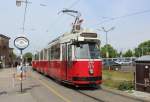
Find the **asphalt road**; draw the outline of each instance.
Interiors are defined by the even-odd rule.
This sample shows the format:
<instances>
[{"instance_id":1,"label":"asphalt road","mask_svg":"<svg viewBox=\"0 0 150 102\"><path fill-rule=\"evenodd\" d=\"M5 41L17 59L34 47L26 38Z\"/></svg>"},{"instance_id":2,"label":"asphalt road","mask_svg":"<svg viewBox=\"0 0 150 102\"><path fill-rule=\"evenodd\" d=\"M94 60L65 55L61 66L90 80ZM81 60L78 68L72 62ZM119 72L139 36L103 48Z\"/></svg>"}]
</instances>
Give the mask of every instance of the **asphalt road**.
<instances>
[{"instance_id":1,"label":"asphalt road","mask_svg":"<svg viewBox=\"0 0 150 102\"><path fill-rule=\"evenodd\" d=\"M52 79L42 75L39 73L35 71L29 70L26 78L23 82L23 91L21 94L20 89L20 81L16 79L14 81L13 75L16 71L13 69L6 69L4 70L0 70L0 102L142 102L142 101L131 99L133 98L129 98L116 94L106 91L100 88L99 89L83 88L78 88L78 89L71 86L59 84L59 83L53 80Z\"/></svg>"}]
</instances>

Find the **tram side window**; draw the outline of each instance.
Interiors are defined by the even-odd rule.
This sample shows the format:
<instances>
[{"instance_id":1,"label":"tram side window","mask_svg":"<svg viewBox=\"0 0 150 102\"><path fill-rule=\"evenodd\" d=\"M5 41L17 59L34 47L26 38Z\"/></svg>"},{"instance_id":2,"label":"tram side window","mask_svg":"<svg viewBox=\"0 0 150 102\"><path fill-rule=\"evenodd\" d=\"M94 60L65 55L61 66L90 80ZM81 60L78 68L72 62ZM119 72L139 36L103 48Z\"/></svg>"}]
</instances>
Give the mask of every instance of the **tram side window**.
<instances>
[{"instance_id":1,"label":"tram side window","mask_svg":"<svg viewBox=\"0 0 150 102\"><path fill-rule=\"evenodd\" d=\"M51 60L51 48L49 48L48 51L48 59Z\"/></svg>"},{"instance_id":2,"label":"tram side window","mask_svg":"<svg viewBox=\"0 0 150 102\"><path fill-rule=\"evenodd\" d=\"M36 58L36 54L32 56L32 60L36 60L35 56Z\"/></svg>"},{"instance_id":3,"label":"tram side window","mask_svg":"<svg viewBox=\"0 0 150 102\"><path fill-rule=\"evenodd\" d=\"M43 60L43 51L41 51L40 54L40 60Z\"/></svg>"},{"instance_id":4,"label":"tram side window","mask_svg":"<svg viewBox=\"0 0 150 102\"><path fill-rule=\"evenodd\" d=\"M55 59L60 59L60 48L56 48L54 53L55 57Z\"/></svg>"},{"instance_id":5,"label":"tram side window","mask_svg":"<svg viewBox=\"0 0 150 102\"><path fill-rule=\"evenodd\" d=\"M37 60L37 54L34 55L34 60Z\"/></svg>"},{"instance_id":6,"label":"tram side window","mask_svg":"<svg viewBox=\"0 0 150 102\"><path fill-rule=\"evenodd\" d=\"M47 49L45 49L44 52L44 60L47 60Z\"/></svg>"},{"instance_id":7,"label":"tram side window","mask_svg":"<svg viewBox=\"0 0 150 102\"><path fill-rule=\"evenodd\" d=\"M54 46L52 46L50 52L51 50L50 54L51 52L50 56L50 59L54 59Z\"/></svg>"},{"instance_id":8,"label":"tram side window","mask_svg":"<svg viewBox=\"0 0 150 102\"><path fill-rule=\"evenodd\" d=\"M54 59L60 59L60 45L58 44L51 47L51 57L52 61Z\"/></svg>"},{"instance_id":9,"label":"tram side window","mask_svg":"<svg viewBox=\"0 0 150 102\"><path fill-rule=\"evenodd\" d=\"M38 53L36 54L35 55L35 60L39 60L39 53Z\"/></svg>"},{"instance_id":10,"label":"tram side window","mask_svg":"<svg viewBox=\"0 0 150 102\"><path fill-rule=\"evenodd\" d=\"M66 60L66 45L63 45L62 48L62 59L65 60Z\"/></svg>"},{"instance_id":11,"label":"tram side window","mask_svg":"<svg viewBox=\"0 0 150 102\"><path fill-rule=\"evenodd\" d=\"M72 46L70 44L68 47L68 60L71 61L72 57Z\"/></svg>"}]
</instances>

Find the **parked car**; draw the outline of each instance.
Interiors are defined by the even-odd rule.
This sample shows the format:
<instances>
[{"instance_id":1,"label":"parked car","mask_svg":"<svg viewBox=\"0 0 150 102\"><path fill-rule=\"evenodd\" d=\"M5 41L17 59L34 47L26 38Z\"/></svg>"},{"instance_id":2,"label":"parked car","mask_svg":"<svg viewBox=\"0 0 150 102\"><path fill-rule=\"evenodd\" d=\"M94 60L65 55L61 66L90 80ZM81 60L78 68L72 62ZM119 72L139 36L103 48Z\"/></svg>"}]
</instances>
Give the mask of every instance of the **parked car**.
<instances>
[{"instance_id":1,"label":"parked car","mask_svg":"<svg viewBox=\"0 0 150 102\"><path fill-rule=\"evenodd\" d=\"M132 61L124 60L116 60L115 63L117 63L121 65L128 65L132 64Z\"/></svg>"},{"instance_id":2,"label":"parked car","mask_svg":"<svg viewBox=\"0 0 150 102\"><path fill-rule=\"evenodd\" d=\"M122 69L121 68L121 64L119 64L114 61L108 61L110 60L107 61L106 59L104 62L103 60L103 65L105 69L118 70Z\"/></svg>"}]
</instances>

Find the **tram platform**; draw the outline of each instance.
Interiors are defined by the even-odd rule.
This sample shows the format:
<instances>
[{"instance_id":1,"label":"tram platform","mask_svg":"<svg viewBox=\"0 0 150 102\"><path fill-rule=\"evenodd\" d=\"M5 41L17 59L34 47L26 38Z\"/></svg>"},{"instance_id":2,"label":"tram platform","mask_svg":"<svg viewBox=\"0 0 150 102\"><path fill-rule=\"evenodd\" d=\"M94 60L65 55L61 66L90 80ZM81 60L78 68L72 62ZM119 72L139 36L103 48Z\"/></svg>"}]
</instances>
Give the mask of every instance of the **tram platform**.
<instances>
[{"instance_id":1,"label":"tram platform","mask_svg":"<svg viewBox=\"0 0 150 102\"><path fill-rule=\"evenodd\" d=\"M36 72L33 72L31 69L29 72L27 75L27 76L23 81L23 92L21 92L20 87L20 80L16 79L13 78L14 73L16 72L15 68L10 68L8 69L1 69L0 72L0 102L98 102L117 102L115 101L122 102L150 102L150 94L143 93L139 92L135 92L131 94L124 92L112 89L109 89L105 87L102 87L102 89L92 90L87 89L83 90L76 90L72 88L67 87L62 85L60 85L54 81Z\"/></svg>"}]
</instances>

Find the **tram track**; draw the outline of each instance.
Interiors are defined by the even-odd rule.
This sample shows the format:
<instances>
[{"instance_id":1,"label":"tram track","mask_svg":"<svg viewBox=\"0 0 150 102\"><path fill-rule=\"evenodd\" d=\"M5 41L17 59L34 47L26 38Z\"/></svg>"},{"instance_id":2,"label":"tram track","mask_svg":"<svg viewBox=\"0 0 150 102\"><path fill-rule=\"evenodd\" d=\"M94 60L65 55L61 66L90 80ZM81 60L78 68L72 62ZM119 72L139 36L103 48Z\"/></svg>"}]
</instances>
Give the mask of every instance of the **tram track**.
<instances>
[{"instance_id":1,"label":"tram track","mask_svg":"<svg viewBox=\"0 0 150 102\"><path fill-rule=\"evenodd\" d=\"M71 93L78 93L77 95L85 96L85 98L87 97L89 99L93 100L95 102L114 102L113 100L118 100L113 98L113 97L118 98L116 97L122 98L119 100L129 100L129 102L130 102L131 99L131 102L144 102L144 101L136 99L136 98L127 97L123 95L119 94L106 90L102 88L94 89L93 87L92 89L87 87L88 88L76 88L70 85L63 84L63 85L54 80L51 79L51 78L40 75L41 76L37 79L45 83L45 85L43 85L48 87L49 86L53 88L54 89L56 89L57 93L55 91L55 94L61 98L61 99L66 100L69 98L65 96L67 95L63 95L63 93L61 89L65 90L64 89L68 91L69 90L73 90L68 92ZM53 85L49 85L51 80L53 82L55 83L53 84L58 84L57 86ZM62 98L62 96L59 96L62 94L65 99ZM68 101L64 101L67 102L73 102L70 100ZM120 102L127 102L125 101L117 101ZM52 88L51 91L53 92ZM70 95L69 97L71 97ZM60 86L62 87L59 87ZM61 93L58 93L59 92ZM112 98L112 101L111 99Z\"/></svg>"},{"instance_id":2,"label":"tram track","mask_svg":"<svg viewBox=\"0 0 150 102\"><path fill-rule=\"evenodd\" d=\"M97 102L109 102L109 101L93 96L95 95L90 95L90 92L95 90L99 90L103 91L108 92L108 91L102 89L100 85L98 88L93 87L93 88L88 87L86 88L77 88L79 89L75 88L76 89L73 88L72 90L80 94L92 99L96 101ZM89 91L87 92L84 91ZM113 92L113 94L114 94L114 93Z\"/></svg>"},{"instance_id":3,"label":"tram track","mask_svg":"<svg viewBox=\"0 0 150 102\"><path fill-rule=\"evenodd\" d=\"M103 93L108 93L105 95L112 96L117 96L131 100L133 100L130 102L134 101L132 102L147 102L149 101L145 101L141 99L134 97L128 96L114 92L104 89L100 88L102 89L98 89L96 90L100 90L99 93L99 95L101 95L100 92L101 91ZM105 101L104 97L102 100L102 98L98 98L98 96L91 95L93 91L89 90L88 91L82 90L84 91L80 90L76 90L72 89L75 91L83 95L93 99L94 100L98 102L113 102L115 101L110 101L106 99ZM96 92L93 94L98 94ZM118 102L120 102L119 100Z\"/></svg>"},{"instance_id":4,"label":"tram track","mask_svg":"<svg viewBox=\"0 0 150 102\"><path fill-rule=\"evenodd\" d=\"M98 102L107 102L103 100L92 96L85 93L81 91L75 91L85 96L94 100Z\"/></svg>"},{"instance_id":5,"label":"tram track","mask_svg":"<svg viewBox=\"0 0 150 102\"><path fill-rule=\"evenodd\" d=\"M80 94L93 100L97 102L107 102L103 100L92 96L83 92L82 91L77 89L76 87L69 85L69 86L65 84L61 84L56 81L51 79L51 78L44 76L40 76L40 78L38 79L36 77L36 81L37 80L41 80L39 81L44 80L44 82L50 80L51 80L56 83L60 85L64 85L63 86L72 90L75 92L79 93ZM43 75L41 73L38 74ZM69 101L65 101L68 102L69 102ZM46 82L45 84L47 84ZM70 101L70 102L71 102L72 101Z\"/></svg>"},{"instance_id":6,"label":"tram track","mask_svg":"<svg viewBox=\"0 0 150 102\"><path fill-rule=\"evenodd\" d=\"M114 92L114 89L113 91L108 89L103 88L100 86L97 88L93 88L95 87L91 88L90 87L84 88L78 88L72 87L70 88L69 86L69 88L78 93L94 100L97 102L113 102L106 99L106 100L103 98L99 98L98 96L90 95L94 93L95 94L96 94L98 93L94 91L97 91L99 92L99 95L101 95L101 93L106 93L106 95L111 96L116 96L124 98L131 100L133 100L130 102L134 101L132 102L150 102L148 101L143 101L142 99L135 97L127 95L125 95L122 93ZM68 86L67 87L68 89Z\"/></svg>"}]
</instances>

